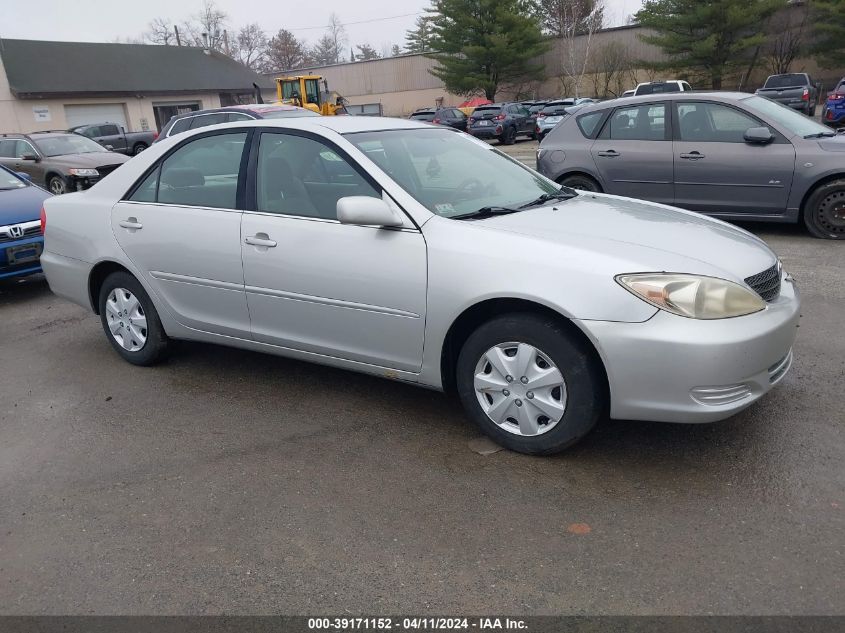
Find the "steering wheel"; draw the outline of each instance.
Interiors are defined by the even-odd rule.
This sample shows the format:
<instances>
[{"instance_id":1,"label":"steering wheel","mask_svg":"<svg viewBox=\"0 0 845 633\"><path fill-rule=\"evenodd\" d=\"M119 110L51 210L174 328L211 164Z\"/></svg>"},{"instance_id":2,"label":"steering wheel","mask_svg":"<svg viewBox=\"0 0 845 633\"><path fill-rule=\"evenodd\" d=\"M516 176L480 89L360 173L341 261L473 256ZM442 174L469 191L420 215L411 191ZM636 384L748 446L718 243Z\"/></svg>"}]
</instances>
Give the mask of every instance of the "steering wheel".
<instances>
[{"instance_id":1,"label":"steering wheel","mask_svg":"<svg viewBox=\"0 0 845 633\"><path fill-rule=\"evenodd\" d=\"M466 179L459 184L453 195L453 201L466 200L479 197L483 194L486 188L478 178L472 177Z\"/></svg>"}]
</instances>

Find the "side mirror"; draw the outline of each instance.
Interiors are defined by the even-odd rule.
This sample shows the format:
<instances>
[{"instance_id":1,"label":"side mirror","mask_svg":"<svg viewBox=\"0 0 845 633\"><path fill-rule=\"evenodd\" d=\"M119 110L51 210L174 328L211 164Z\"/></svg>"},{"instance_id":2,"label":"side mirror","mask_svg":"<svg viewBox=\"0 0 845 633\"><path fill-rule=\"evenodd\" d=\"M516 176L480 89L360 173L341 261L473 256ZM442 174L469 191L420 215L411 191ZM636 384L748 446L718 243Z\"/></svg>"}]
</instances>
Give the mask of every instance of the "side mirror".
<instances>
[{"instance_id":1,"label":"side mirror","mask_svg":"<svg viewBox=\"0 0 845 633\"><path fill-rule=\"evenodd\" d=\"M768 127L754 127L748 129L744 134L744 139L746 143L761 144L767 144L773 141L775 137Z\"/></svg>"},{"instance_id":2,"label":"side mirror","mask_svg":"<svg viewBox=\"0 0 845 633\"><path fill-rule=\"evenodd\" d=\"M21 160L39 162L40 158L35 154L24 154L21 156Z\"/></svg>"},{"instance_id":3,"label":"side mirror","mask_svg":"<svg viewBox=\"0 0 845 633\"><path fill-rule=\"evenodd\" d=\"M17 171L16 170L15 174L22 179L31 182L31 175L25 172Z\"/></svg>"},{"instance_id":4,"label":"side mirror","mask_svg":"<svg viewBox=\"0 0 845 633\"><path fill-rule=\"evenodd\" d=\"M337 200L337 218L343 224L371 226L397 227L403 225L402 219L396 215L389 205L381 199L367 196L349 196Z\"/></svg>"}]
</instances>

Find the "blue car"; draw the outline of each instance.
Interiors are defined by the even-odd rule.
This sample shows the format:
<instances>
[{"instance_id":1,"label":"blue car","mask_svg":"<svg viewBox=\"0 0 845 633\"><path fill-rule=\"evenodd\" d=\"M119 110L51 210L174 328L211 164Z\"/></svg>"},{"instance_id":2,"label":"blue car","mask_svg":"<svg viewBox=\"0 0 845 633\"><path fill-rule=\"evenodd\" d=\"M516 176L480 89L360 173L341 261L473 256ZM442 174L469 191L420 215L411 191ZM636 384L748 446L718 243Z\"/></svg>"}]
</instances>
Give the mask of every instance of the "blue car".
<instances>
[{"instance_id":1,"label":"blue car","mask_svg":"<svg viewBox=\"0 0 845 633\"><path fill-rule=\"evenodd\" d=\"M43 203L51 194L30 182L27 178L0 166L0 279L24 276L42 271L39 260L43 247L43 238L41 222L41 211Z\"/></svg>"},{"instance_id":2,"label":"blue car","mask_svg":"<svg viewBox=\"0 0 845 633\"><path fill-rule=\"evenodd\" d=\"M827 99L822 111L822 120L824 124L834 128L845 127L845 78L841 79L836 88L827 95Z\"/></svg>"}]
</instances>

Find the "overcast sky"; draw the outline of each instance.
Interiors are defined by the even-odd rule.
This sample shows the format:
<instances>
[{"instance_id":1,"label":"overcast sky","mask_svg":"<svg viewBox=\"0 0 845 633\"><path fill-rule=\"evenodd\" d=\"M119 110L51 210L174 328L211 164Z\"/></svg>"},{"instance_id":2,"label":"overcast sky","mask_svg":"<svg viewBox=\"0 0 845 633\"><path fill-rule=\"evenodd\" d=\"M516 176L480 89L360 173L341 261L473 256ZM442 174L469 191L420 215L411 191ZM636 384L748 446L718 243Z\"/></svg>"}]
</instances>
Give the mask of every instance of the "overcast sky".
<instances>
[{"instance_id":1,"label":"overcast sky","mask_svg":"<svg viewBox=\"0 0 845 633\"><path fill-rule=\"evenodd\" d=\"M75 0L37 0L30 5L34 11L21 9L22 0L0 0L0 37L12 38L74 41L110 41L141 36L153 18L165 17L179 24L202 7L202 0ZM216 0L216 5L229 15L229 24L235 30L246 23L257 22L269 34L281 28L292 30L299 38L314 41L323 33L330 14L334 11L345 24L350 44L368 42L378 50L385 46L404 43L405 31L412 26L416 16L429 4L428 0L374 0L306 2L299 0ZM627 16L639 8L642 0L605 0L611 25L623 24Z\"/></svg>"}]
</instances>

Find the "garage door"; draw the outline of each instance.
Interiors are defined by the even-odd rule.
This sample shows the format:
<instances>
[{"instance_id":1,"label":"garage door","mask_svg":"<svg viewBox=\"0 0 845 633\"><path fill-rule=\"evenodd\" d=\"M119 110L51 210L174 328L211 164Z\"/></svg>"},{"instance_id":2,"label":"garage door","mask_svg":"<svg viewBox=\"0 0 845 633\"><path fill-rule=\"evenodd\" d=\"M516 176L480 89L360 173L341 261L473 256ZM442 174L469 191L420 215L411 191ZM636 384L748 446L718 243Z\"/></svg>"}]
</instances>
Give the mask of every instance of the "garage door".
<instances>
[{"instance_id":1,"label":"garage door","mask_svg":"<svg viewBox=\"0 0 845 633\"><path fill-rule=\"evenodd\" d=\"M125 109L123 104L99 104L77 105L68 105L64 106L66 120L68 129L81 125L109 122L118 124L129 130L126 122Z\"/></svg>"}]
</instances>

